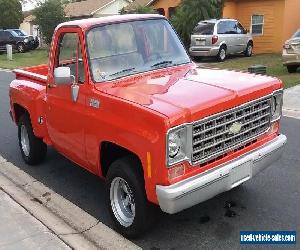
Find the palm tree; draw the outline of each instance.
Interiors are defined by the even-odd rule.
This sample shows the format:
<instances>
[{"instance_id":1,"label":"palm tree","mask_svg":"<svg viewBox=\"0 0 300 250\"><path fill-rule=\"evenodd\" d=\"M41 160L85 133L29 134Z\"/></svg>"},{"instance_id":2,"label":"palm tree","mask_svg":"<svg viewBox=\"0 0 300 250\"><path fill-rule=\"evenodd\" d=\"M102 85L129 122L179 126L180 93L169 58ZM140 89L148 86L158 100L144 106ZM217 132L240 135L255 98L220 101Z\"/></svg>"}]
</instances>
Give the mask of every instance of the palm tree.
<instances>
[{"instance_id":1,"label":"palm tree","mask_svg":"<svg viewBox=\"0 0 300 250\"><path fill-rule=\"evenodd\" d=\"M182 0L181 4L172 18L171 21L177 31L181 37L186 47L188 47L190 42L190 36L193 29L199 21L211 18L218 18L222 16L222 12L224 4L224 0Z\"/></svg>"}]
</instances>

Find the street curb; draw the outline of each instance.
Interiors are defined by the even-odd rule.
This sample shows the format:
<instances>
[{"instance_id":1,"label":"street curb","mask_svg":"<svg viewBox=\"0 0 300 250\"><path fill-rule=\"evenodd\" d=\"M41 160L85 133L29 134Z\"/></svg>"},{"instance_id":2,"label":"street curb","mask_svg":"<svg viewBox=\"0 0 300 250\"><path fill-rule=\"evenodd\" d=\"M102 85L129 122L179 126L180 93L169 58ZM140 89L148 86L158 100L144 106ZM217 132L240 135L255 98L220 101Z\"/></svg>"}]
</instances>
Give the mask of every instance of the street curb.
<instances>
[{"instance_id":1,"label":"street curb","mask_svg":"<svg viewBox=\"0 0 300 250\"><path fill-rule=\"evenodd\" d=\"M14 70L0 68L0 71L6 72L9 73L10 73Z\"/></svg>"},{"instance_id":2,"label":"street curb","mask_svg":"<svg viewBox=\"0 0 300 250\"><path fill-rule=\"evenodd\" d=\"M140 248L111 229L87 213L77 206L53 191L5 159L0 154L0 188L6 193L26 210L54 233L60 239L69 246L74 249L140 249Z\"/></svg>"}]
</instances>

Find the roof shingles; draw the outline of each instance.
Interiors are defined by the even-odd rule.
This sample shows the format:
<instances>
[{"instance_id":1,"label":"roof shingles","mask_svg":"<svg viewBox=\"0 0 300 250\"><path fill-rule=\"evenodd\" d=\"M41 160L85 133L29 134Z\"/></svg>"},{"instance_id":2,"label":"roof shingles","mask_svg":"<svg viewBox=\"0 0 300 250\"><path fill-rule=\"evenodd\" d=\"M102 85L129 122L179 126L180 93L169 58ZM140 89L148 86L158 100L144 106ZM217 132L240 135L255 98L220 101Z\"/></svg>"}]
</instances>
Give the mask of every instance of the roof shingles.
<instances>
[{"instance_id":1,"label":"roof shingles","mask_svg":"<svg viewBox=\"0 0 300 250\"><path fill-rule=\"evenodd\" d=\"M155 1L152 0L136 0L134 1L128 5L125 9L129 10L137 8L139 6L147 6L151 4L151 3Z\"/></svg>"},{"instance_id":2,"label":"roof shingles","mask_svg":"<svg viewBox=\"0 0 300 250\"><path fill-rule=\"evenodd\" d=\"M83 1L70 3L65 6L65 13L67 17L88 17L92 16L95 11L103 7L111 2L113 2L113 0L87 0Z\"/></svg>"}]
</instances>

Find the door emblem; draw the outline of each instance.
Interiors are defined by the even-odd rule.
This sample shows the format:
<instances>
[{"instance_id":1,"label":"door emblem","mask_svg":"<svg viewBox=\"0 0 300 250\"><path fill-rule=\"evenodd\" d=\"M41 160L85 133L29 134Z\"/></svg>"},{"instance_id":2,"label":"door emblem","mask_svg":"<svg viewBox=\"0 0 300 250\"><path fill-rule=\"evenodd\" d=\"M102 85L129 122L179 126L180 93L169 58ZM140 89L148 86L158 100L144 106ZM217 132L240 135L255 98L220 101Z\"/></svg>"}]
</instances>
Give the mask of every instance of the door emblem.
<instances>
[{"instance_id":1,"label":"door emblem","mask_svg":"<svg viewBox=\"0 0 300 250\"><path fill-rule=\"evenodd\" d=\"M234 135L239 133L240 132L242 128L242 124L240 122L236 122L232 124L229 128L229 132L230 134L234 134Z\"/></svg>"},{"instance_id":2,"label":"door emblem","mask_svg":"<svg viewBox=\"0 0 300 250\"><path fill-rule=\"evenodd\" d=\"M89 106L95 108L97 108L97 110L100 106L100 101L95 99L91 98L89 102Z\"/></svg>"}]
</instances>

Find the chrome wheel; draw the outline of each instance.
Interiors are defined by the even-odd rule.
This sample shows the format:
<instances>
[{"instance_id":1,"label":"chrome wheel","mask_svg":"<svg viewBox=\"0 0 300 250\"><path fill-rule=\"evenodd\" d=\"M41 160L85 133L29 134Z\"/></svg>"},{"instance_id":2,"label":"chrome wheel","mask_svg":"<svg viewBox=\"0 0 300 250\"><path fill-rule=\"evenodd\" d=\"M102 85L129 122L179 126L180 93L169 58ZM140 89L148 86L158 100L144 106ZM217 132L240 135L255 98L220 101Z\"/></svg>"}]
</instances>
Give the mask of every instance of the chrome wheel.
<instances>
[{"instance_id":1,"label":"chrome wheel","mask_svg":"<svg viewBox=\"0 0 300 250\"><path fill-rule=\"evenodd\" d=\"M113 213L115 217L122 226L127 227L131 226L134 221L135 215L135 202L132 190L131 189L127 182L122 178L118 177L115 177L111 183L110 190L110 200Z\"/></svg>"},{"instance_id":2,"label":"chrome wheel","mask_svg":"<svg viewBox=\"0 0 300 250\"><path fill-rule=\"evenodd\" d=\"M223 47L220 51L220 58L222 61L225 60L226 56L226 51Z\"/></svg>"},{"instance_id":3,"label":"chrome wheel","mask_svg":"<svg viewBox=\"0 0 300 250\"><path fill-rule=\"evenodd\" d=\"M21 133L20 138L22 150L25 156L28 157L30 153L30 146L28 134L27 130L24 124L23 126L22 124L21 129Z\"/></svg>"},{"instance_id":4,"label":"chrome wheel","mask_svg":"<svg viewBox=\"0 0 300 250\"><path fill-rule=\"evenodd\" d=\"M250 45L249 44L247 52L249 57L250 55L251 57L252 53L253 47Z\"/></svg>"}]
</instances>

